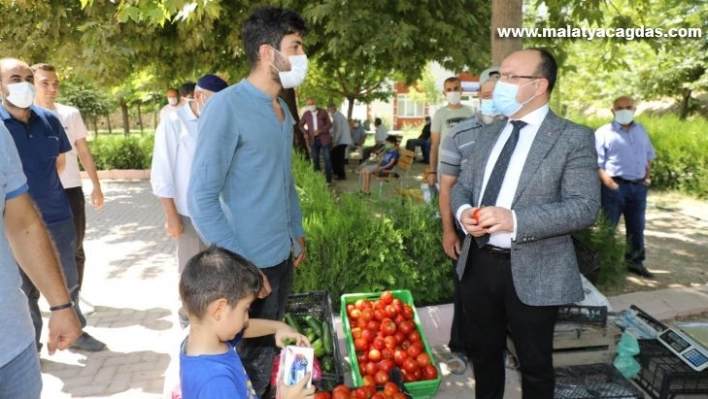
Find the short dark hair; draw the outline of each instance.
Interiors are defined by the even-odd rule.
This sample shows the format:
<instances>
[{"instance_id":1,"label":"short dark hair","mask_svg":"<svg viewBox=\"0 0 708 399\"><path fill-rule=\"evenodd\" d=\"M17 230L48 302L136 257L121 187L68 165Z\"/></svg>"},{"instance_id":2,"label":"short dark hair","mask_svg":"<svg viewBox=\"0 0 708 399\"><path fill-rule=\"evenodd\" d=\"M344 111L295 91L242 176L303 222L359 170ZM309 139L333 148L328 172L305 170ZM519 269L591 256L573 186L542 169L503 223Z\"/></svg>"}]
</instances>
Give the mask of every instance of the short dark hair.
<instances>
[{"instance_id":1,"label":"short dark hair","mask_svg":"<svg viewBox=\"0 0 708 399\"><path fill-rule=\"evenodd\" d=\"M179 93L180 97L184 97L193 96L195 91L196 83L194 82L188 81L190 82L186 82L180 86L178 93Z\"/></svg>"},{"instance_id":2,"label":"short dark hair","mask_svg":"<svg viewBox=\"0 0 708 399\"><path fill-rule=\"evenodd\" d=\"M298 33L303 36L306 32L306 28L305 23L302 17L294 11L288 9L272 7L261 7L252 13L244 23L241 34L242 38L243 47L250 65L251 69L255 68L259 60L259 49L262 44L267 44L280 51L280 45L284 36Z\"/></svg>"},{"instance_id":3,"label":"short dark hair","mask_svg":"<svg viewBox=\"0 0 708 399\"><path fill-rule=\"evenodd\" d=\"M555 85L557 79L557 75L558 69L557 63L554 57L546 48L532 48L530 49L538 52L540 56L541 60L539 64L535 73L548 81L548 86L547 93L550 95Z\"/></svg>"},{"instance_id":4,"label":"short dark hair","mask_svg":"<svg viewBox=\"0 0 708 399\"><path fill-rule=\"evenodd\" d=\"M443 84L443 85L450 82L461 82L461 79L457 76L453 76L446 78Z\"/></svg>"},{"instance_id":5,"label":"short dark hair","mask_svg":"<svg viewBox=\"0 0 708 399\"><path fill-rule=\"evenodd\" d=\"M385 140L387 142L389 142L393 144L393 145L397 145L398 144L398 140L396 136L390 135L388 135Z\"/></svg>"},{"instance_id":6,"label":"short dark hair","mask_svg":"<svg viewBox=\"0 0 708 399\"><path fill-rule=\"evenodd\" d=\"M374 121L374 125L377 126L382 124L382 122L381 118L376 117Z\"/></svg>"},{"instance_id":7,"label":"short dark hair","mask_svg":"<svg viewBox=\"0 0 708 399\"><path fill-rule=\"evenodd\" d=\"M225 298L230 306L235 306L241 300L251 295L257 295L263 287L263 277L258 268L242 256L220 247L213 245L189 259L181 275L179 283L179 291L183 306L188 314L199 319L203 319L209 305L216 300Z\"/></svg>"}]
</instances>

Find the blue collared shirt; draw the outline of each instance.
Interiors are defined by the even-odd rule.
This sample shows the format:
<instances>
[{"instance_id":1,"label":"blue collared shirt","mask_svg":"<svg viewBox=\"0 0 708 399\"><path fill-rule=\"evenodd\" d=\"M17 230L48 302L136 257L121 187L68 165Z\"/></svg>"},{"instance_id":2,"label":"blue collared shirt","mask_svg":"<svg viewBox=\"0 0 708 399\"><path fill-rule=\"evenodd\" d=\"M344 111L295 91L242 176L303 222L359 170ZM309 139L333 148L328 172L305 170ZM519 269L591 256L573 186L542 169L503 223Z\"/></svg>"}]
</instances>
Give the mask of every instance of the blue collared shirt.
<instances>
[{"instance_id":1,"label":"blue collared shirt","mask_svg":"<svg viewBox=\"0 0 708 399\"><path fill-rule=\"evenodd\" d=\"M292 175L293 121L289 110L283 99L278 99L285 118L281 124L274 111L272 98L245 80L213 95L209 100L199 120L198 137L187 195L188 208L193 222L206 243L218 245L242 255L261 268L273 267L288 258L292 245L296 255L301 251L295 239L304 236L300 206Z\"/></svg>"},{"instance_id":2,"label":"blue collared shirt","mask_svg":"<svg viewBox=\"0 0 708 399\"><path fill-rule=\"evenodd\" d=\"M27 124L12 117L4 107L0 106L0 117L9 131L17 148L27 180L30 196L38 208L46 224L54 223L71 219L72 215L67 196L58 175L56 162L59 155L72 149L61 122L55 114L42 108L32 105L30 109L31 114Z\"/></svg>"},{"instance_id":3,"label":"blue collared shirt","mask_svg":"<svg viewBox=\"0 0 708 399\"><path fill-rule=\"evenodd\" d=\"M606 171L609 176L632 180L644 179L648 170L648 165L656 156L650 139L643 125L635 121L626 129L615 121L614 121L599 128L595 133L596 148L598 156L598 166Z\"/></svg>"}]
</instances>

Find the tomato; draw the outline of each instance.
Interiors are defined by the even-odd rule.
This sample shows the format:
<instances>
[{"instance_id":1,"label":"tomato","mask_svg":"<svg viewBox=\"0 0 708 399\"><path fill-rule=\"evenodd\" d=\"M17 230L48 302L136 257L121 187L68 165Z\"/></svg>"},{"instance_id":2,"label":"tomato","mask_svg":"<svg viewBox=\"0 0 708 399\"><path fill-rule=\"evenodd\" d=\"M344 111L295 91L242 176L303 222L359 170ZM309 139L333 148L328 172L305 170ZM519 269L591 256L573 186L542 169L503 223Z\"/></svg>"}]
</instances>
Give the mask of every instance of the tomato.
<instances>
[{"instance_id":1,"label":"tomato","mask_svg":"<svg viewBox=\"0 0 708 399\"><path fill-rule=\"evenodd\" d=\"M403 364L403 369L407 371L408 371L409 374L415 373L414 372L419 369L419 365L418 364L414 358L410 357L406 358Z\"/></svg>"},{"instance_id":2,"label":"tomato","mask_svg":"<svg viewBox=\"0 0 708 399\"><path fill-rule=\"evenodd\" d=\"M366 328L367 328L374 331L379 331L380 326L380 322L373 320L369 320L367 323Z\"/></svg>"},{"instance_id":3,"label":"tomato","mask_svg":"<svg viewBox=\"0 0 708 399\"><path fill-rule=\"evenodd\" d=\"M397 344L397 340L396 340L395 336L387 336L385 337L384 338L385 346L390 349L393 350Z\"/></svg>"},{"instance_id":4,"label":"tomato","mask_svg":"<svg viewBox=\"0 0 708 399\"><path fill-rule=\"evenodd\" d=\"M406 338L406 337L399 329L394 336L396 340L397 344L401 344Z\"/></svg>"},{"instance_id":5,"label":"tomato","mask_svg":"<svg viewBox=\"0 0 708 399\"><path fill-rule=\"evenodd\" d=\"M380 301L387 305L392 303L394 299L392 292L387 290L387 291L382 292L382 293L380 296Z\"/></svg>"},{"instance_id":6,"label":"tomato","mask_svg":"<svg viewBox=\"0 0 708 399\"><path fill-rule=\"evenodd\" d=\"M371 375L366 375L364 376L363 377L363 385L366 386L374 386L375 388L375 381L373 376Z\"/></svg>"},{"instance_id":7,"label":"tomato","mask_svg":"<svg viewBox=\"0 0 708 399\"><path fill-rule=\"evenodd\" d=\"M377 365L378 369L384 371L388 374L390 374L390 372L396 365L392 359L390 359L384 358L384 359L380 361Z\"/></svg>"},{"instance_id":8,"label":"tomato","mask_svg":"<svg viewBox=\"0 0 708 399\"><path fill-rule=\"evenodd\" d=\"M382 370L380 370L375 374L374 379L377 385L383 385L387 382L389 381L389 377L388 373Z\"/></svg>"},{"instance_id":9,"label":"tomato","mask_svg":"<svg viewBox=\"0 0 708 399\"><path fill-rule=\"evenodd\" d=\"M389 381L384 384L384 388L383 390L384 396L389 397L387 398L392 398L395 394L400 392L398 388L398 385L394 383Z\"/></svg>"},{"instance_id":10,"label":"tomato","mask_svg":"<svg viewBox=\"0 0 708 399\"><path fill-rule=\"evenodd\" d=\"M413 343L420 341L421 341L421 334L417 331L412 331L408 336L409 341L410 341Z\"/></svg>"},{"instance_id":11,"label":"tomato","mask_svg":"<svg viewBox=\"0 0 708 399\"><path fill-rule=\"evenodd\" d=\"M376 349L381 350L385 348L386 346L385 341L383 338L379 337L375 337L373 341L371 346Z\"/></svg>"},{"instance_id":12,"label":"tomato","mask_svg":"<svg viewBox=\"0 0 708 399\"><path fill-rule=\"evenodd\" d=\"M401 369L401 373L403 376L404 383L405 382L410 382L412 381L411 378L413 375L413 373L409 373L407 370L403 369Z\"/></svg>"},{"instance_id":13,"label":"tomato","mask_svg":"<svg viewBox=\"0 0 708 399\"><path fill-rule=\"evenodd\" d=\"M362 362L358 364L359 371L362 376L367 374L366 371L366 367L368 363L368 361L366 362Z\"/></svg>"},{"instance_id":14,"label":"tomato","mask_svg":"<svg viewBox=\"0 0 708 399\"><path fill-rule=\"evenodd\" d=\"M477 208L473 211L472 215L472 219L476 222L474 223L479 224L479 213L481 209L482 208Z\"/></svg>"},{"instance_id":15,"label":"tomato","mask_svg":"<svg viewBox=\"0 0 708 399\"><path fill-rule=\"evenodd\" d=\"M424 367L423 372L423 378L426 380L432 380L437 378L438 376L438 371L436 367L430 364Z\"/></svg>"},{"instance_id":16,"label":"tomato","mask_svg":"<svg viewBox=\"0 0 708 399\"><path fill-rule=\"evenodd\" d=\"M328 392L316 392L314 395L314 399L331 399L331 394Z\"/></svg>"},{"instance_id":17,"label":"tomato","mask_svg":"<svg viewBox=\"0 0 708 399\"><path fill-rule=\"evenodd\" d=\"M402 314L397 314L393 319L394 323L395 321L396 325L398 325L404 321L405 321L405 319Z\"/></svg>"},{"instance_id":18,"label":"tomato","mask_svg":"<svg viewBox=\"0 0 708 399\"><path fill-rule=\"evenodd\" d=\"M388 318L394 319L398 314L398 313L395 306L391 305L387 305L385 308L385 313Z\"/></svg>"},{"instance_id":19,"label":"tomato","mask_svg":"<svg viewBox=\"0 0 708 399\"><path fill-rule=\"evenodd\" d=\"M386 347L381 350L381 354L383 359L392 359L394 354L393 350Z\"/></svg>"},{"instance_id":20,"label":"tomato","mask_svg":"<svg viewBox=\"0 0 708 399\"><path fill-rule=\"evenodd\" d=\"M358 389L354 389L351 393L350 398L357 399L368 399L367 392L367 391L361 388L356 388Z\"/></svg>"},{"instance_id":21,"label":"tomato","mask_svg":"<svg viewBox=\"0 0 708 399\"><path fill-rule=\"evenodd\" d=\"M357 356L357 362L360 364L368 362L368 352L364 351L360 352L358 350L356 354Z\"/></svg>"},{"instance_id":22,"label":"tomato","mask_svg":"<svg viewBox=\"0 0 708 399\"><path fill-rule=\"evenodd\" d=\"M362 315L361 310L355 308L349 312L349 317L354 320L359 319L361 316Z\"/></svg>"},{"instance_id":23,"label":"tomato","mask_svg":"<svg viewBox=\"0 0 708 399\"><path fill-rule=\"evenodd\" d=\"M332 395L332 399L350 399L350 395L352 395L348 392L340 391L334 391Z\"/></svg>"},{"instance_id":24,"label":"tomato","mask_svg":"<svg viewBox=\"0 0 708 399\"><path fill-rule=\"evenodd\" d=\"M390 336L395 334L397 329L396 325L392 320L387 318L382 321L380 325L380 331L386 336Z\"/></svg>"},{"instance_id":25,"label":"tomato","mask_svg":"<svg viewBox=\"0 0 708 399\"><path fill-rule=\"evenodd\" d=\"M361 338L365 339L367 343L369 343L373 342L376 336L376 332L372 330L368 329L363 329L361 334Z\"/></svg>"},{"instance_id":26,"label":"tomato","mask_svg":"<svg viewBox=\"0 0 708 399\"><path fill-rule=\"evenodd\" d=\"M368 362L365 367L365 372L361 374L363 375L367 375L374 376L378 370L378 366L373 362Z\"/></svg>"},{"instance_id":27,"label":"tomato","mask_svg":"<svg viewBox=\"0 0 708 399\"><path fill-rule=\"evenodd\" d=\"M363 310L364 308L363 303L364 305L365 300L363 299L359 299L355 301L354 305L356 309Z\"/></svg>"},{"instance_id":28,"label":"tomato","mask_svg":"<svg viewBox=\"0 0 708 399\"><path fill-rule=\"evenodd\" d=\"M404 351L408 351L406 350L411 347L411 345L410 341L406 339L401 343L401 347Z\"/></svg>"},{"instance_id":29,"label":"tomato","mask_svg":"<svg viewBox=\"0 0 708 399\"><path fill-rule=\"evenodd\" d=\"M411 345L407 350L407 353L409 357L415 359L418 355L422 353L422 351L420 347L415 345Z\"/></svg>"},{"instance_id":30,"label":"tomato","mask_svg":"<svg viewBox=\"0 0 708 399\"><path fill-rule=\"evenodd\" d=\"M366 396L366 398L370 398L377 392L377 388L373 385L369 385L365 386L360 388L358 388L363 390Z\"/></svg>"},{"instance_id":31,"label":"tomato","mask_svg":"<svg viewBox=\"0 0 708 399\"><path fill-rule=\"evenodd\" d=\"M405 360L408 356L406 351L402 350L395 350L393 359L397 366L403 366Z\"/></svg>"},{"instance_id":32,"label":"tomato","mask_svg":"<svg viewBox=\"0 0 708 399\"><path fill-rule=\"evenodd\" d=\"M397 330L404 334L407 337L411 332L415 331L415 323L409 320L407 320L402 322L397 326Z\"/></svg>"},{"instance_id":33,"label":"tomato","mask_svg":"<svg viewBox=\"0 0 708 399\"><path fill-rule=\"evenodd\" d=\"M375 309L373 315L373 319L380 322L381 321L386 318L386 315L385 310L381 309Z\"/></svg>"},{"instance_id":34,"label":"tomato","mask_svg":"<svg viewBox=\"0 0 708 399\"><path fill-rule=\"evenodd\" d=\"M376 349L371 349L368 354L369 360L373 362L377 362L381 360L382 356L380 351Z\"/></svg>"},{"instance_id":35,"label":"tomato","mask_svg":"<svg viewBox=\"0 0 708 399\"><path fill-rule=\"evenodd\" d=\"M419 368L414 372L414 377L413 377L415 381L419 381L423 379L423 369Z\"/></svg>"},{"instance_id":36,"label":"tomato","mask_svg":"<svg viewBox=\"0 0 708 399\"><path fill-rule=\"evenodd\" d=\"M366 321L372 320L374 316L374 312L370 309L366 308L368 309L365 309L361 310L361 318L365 320Z\"/></svg>"},{"instance_id":37,"label":"tomato","mask_svg":"<svg viewBox=\"0 0 708 399\"><path fill-rule=\"evenodd\" d=\"M411 344L413 345L410 346L416 346L420 348L421 350L421 352L425 352L425 343L424 345L423 341L417 341Z\"/></svg>"},{"instance_id":38,"label":"tomato","mask_svg":"<svg viewBox=\"0 0 708 399\"><path fill-rule=\"evenodd\" d=\"M377 392L370 398L373 399L386 399L383 393Z\"/></svg>"},{"instance_id":39,"label":"tomato","mask_svg":"<svg viewBox=\"0 0 708 399\"><path fill-rule=\"evenodd\" d=\"M351 392L350 388L343 384L339 384L333 389L332 393L343 392L347 395L349 395Z\"/></svg>"},{"instance_id":40,"label":"tomato","mask_svg":"<svg viewBox=\"0 0 708 399\"><path fill-rule=\"evenodd\" d=\"M405 394L401 392L398 392L394 394L392 399L408 399L406 395Z\"/></svg>"},{"instance_id":41,"label":"tomato","mask_svg":"<svg viewBox=\"0 0 708 399\"><path fill-rule=\"evenodd\" d=\"M357 319L356 320L356 326L362 329L362 330L366 328L367 324L367 321L360 317Z\"/></svg>"},{"instance_id":42,"label":"tomato","mask_svg":"<svg viewBox=\"0 0 708 399\"><path fill-rule=\"evenodd\" d=\"M359 338L361 337L362 329L358 327L352 327L351 330L351 334L353 339Z\"/></svg>"},{"instance_id":43,"label":"tomato","mask_svg":"<svg viewBox=\"0 0 708 399\"><path fill-rule=\"evenodd\" d=\"M354 341L354 345L356 350L359 351L363 351L367 350L369 345L368 341L364 338L363 337L361 338L356 338Z\"/></svg>"},{"instance_id":44,"label":"tomato","mask_svg":"<svg viewBox=\"0 0 708 399\"><path fill-rule=\"evenodd\" d=\"M411 320L414 318L414 314L413 309L410 305L404 304L403 307L403 311L402 313L405 319L406 318L407 320Z\"/></svg>"},{"instance_id":45,"label":"tomato","mask_svg":"<svg viewBox=\"0 0 708 399\"><path fill-rule=\"evenodd\" d=\"M420 353L416 358L417 363L422 367L426 366L430 364L430 356L426 353Z\"/></svg>"}]
</instances>

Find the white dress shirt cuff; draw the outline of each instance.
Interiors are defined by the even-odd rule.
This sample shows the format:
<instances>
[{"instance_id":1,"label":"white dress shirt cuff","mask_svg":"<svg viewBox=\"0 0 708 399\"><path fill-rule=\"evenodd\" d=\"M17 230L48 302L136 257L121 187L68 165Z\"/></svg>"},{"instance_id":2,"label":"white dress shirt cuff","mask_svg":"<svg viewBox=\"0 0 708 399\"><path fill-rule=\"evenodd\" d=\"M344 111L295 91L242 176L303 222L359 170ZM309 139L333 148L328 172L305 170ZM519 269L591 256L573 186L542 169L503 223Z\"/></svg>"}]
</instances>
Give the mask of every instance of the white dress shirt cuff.
<instances>
[{"instance_id":1,"label":"white dress shirt cuff","mask_svg":"<svg viewBox=\"0 0 708 399\"><path fill-rule=\"evenodd\" d=\"M511 240L512 242L516 240L517 224L517 218L514 210L511 210L513 219L513 229L511 233Z\"/></svg>"},{"instance_id":2,"label":"white dress shirt cuff","mask_svg":"<svg viewBox=\"0 0 708 399\"><path fill-rule=\"evenodd\" d=\"M463 231L467 234L470 234L466 230L464 226L461 221L461 217L463 212L468 209L472 209L472 205L466 204L459 207L456 213L456 218L459 225Z\"/></svg>"}]
</instances>

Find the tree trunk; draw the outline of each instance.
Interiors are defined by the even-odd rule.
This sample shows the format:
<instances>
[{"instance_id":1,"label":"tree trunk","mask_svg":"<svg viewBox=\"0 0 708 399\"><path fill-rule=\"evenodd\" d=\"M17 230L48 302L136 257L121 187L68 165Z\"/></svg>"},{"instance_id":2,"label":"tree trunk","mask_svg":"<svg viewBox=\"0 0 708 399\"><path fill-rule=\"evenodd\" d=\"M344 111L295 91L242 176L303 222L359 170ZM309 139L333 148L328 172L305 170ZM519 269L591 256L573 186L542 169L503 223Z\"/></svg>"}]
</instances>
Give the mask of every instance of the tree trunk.
<instances>
[{"instance_id":1,"label":"tree trunk","mask_svg":"<svg viewBox=\"0 0 708 399\"><path fill-rule=\"evenodd\" d=\"M680 106L679 116L680 120L685 120L687 117L689 113L690 102L691 98L692 90L684 87L682 95L682 100Z\"/></svg>"},{"instance_id":2,"label":"tree trunk","mask_svg":"<svg viewBox=\"0 0 708 399\"><path fill-rule=\"evenodd\" d=\"M141 135L144 133L142 118L141 107L141 103L139 102L137 103L138 119L138 123Z\"/></svg>"},{"instance_id":3,"label":"tree trunk","mask_svg":"<svg viewBox=\"0 0 708 399\"><path fill-rule=\"evenodd\" d=\"M303 133L297 128L297 124L299 121L299 115L297 109L297 104L294 89L285 89L280 92L279 96L285 101L289 108L295 125L294 127L293 144L294 148L308 160L309 160L309 153L306 141L305 142Z\"/></svg>"},{"instance_id":4,"label":"tree trunk","mask_svg":"<svg viewBox=\"0 0 708 399\"><path fill-rule=\"evenodd\" d=\"M497 28L521 28L523 23L523 17L522 12L523 0L492 0L491 34L492 60L492 65L499 66L504 58L511 53L515 51L521 50L523 46L522 39L513 37L505 38L500 38L497 33Z\"/></svg>"},{"instance_id":5,"label":"tree trunk","mask_svg":"<svg viewBox=\"0 0 708 399\"><path fill-rule=\"evenodd\" d=\"M128 111L128 106L124 98L120 98L119 102L122 114L123 125L124 135L128 136L130 132L129 118Z\"/></svg>"},{"instance_id":6,"label":"tree trunk","mask_svg":"<svg viewBox=\"0 0 708 399\"><path fill-rule=\"evenodd\" d=\"M95 115L91 118L92 120L92 122L95 134L97 137L98 133L97 120L98 119L97 115Z\"/></svg>"},{"instance_id":7,"label":"tree trunk","mask_svg":"<svg viewBox=\"0 0 708 399\"><path fill-rule=\"evenodd\" d=\"M107 126L108 128L109 134L112 134L112 128L110 118L110 113L106 113Z\"/></svg>"},{"instance_id":8,"label":"tree trunk","mask_svg":"<svg viewBox=\"0 0 708 399\"><path fill-rule=\"evenodd\" d=\"M353 110L355 102L355 99L352 97L347 97L348 105L347 117L350 122L352 119Z\"/></svg>"}]
</instances>

